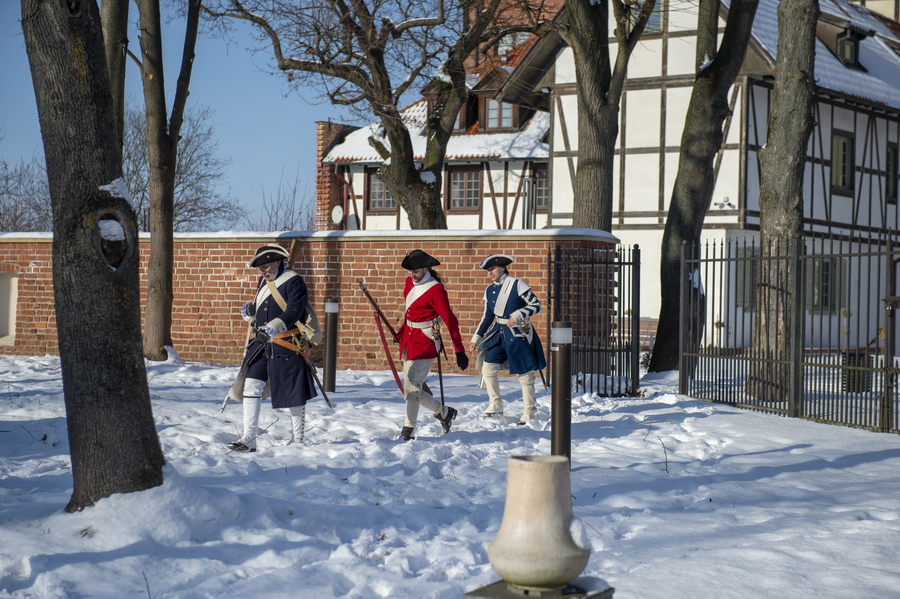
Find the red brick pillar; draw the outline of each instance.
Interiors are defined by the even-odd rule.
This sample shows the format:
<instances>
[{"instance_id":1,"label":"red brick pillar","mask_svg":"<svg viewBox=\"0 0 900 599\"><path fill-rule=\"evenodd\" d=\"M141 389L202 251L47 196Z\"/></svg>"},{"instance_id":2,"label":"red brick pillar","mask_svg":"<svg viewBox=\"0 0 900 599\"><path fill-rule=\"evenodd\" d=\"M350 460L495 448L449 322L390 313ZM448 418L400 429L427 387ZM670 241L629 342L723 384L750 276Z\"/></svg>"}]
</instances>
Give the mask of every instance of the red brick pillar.
<instances>
[{"instance_id":1,"label":"red brick pillar","mask_svg":"<svg viewBox=\"0 0 900 599\"><path fill-rule=\"evenodd\" d=\"M335 123L329 121L323 122L316 122L317 128L316 169L316 187L315 230L334 230L343 229L342 225L333 223L331 215L334 207L339 205L343 206L343 198L344 186L342 181L334 172L334 165L323 164L323 160L331 148L357 127Z\"/></svg>"}]
</instances>

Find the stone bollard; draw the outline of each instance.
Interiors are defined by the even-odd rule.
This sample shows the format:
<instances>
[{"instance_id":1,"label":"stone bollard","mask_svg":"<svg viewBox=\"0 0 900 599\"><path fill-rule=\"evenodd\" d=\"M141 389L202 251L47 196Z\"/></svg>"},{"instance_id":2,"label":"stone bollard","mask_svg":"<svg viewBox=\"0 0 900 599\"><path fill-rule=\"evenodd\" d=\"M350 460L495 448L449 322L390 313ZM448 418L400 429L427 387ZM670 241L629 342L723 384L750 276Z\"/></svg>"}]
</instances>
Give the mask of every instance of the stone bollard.
<instances>
[{"instance_id":1,"label":"stone bollard","mask_svg":"<svg viewBox=\"0 0 900 599\"><path fill-rule=\"evenodd\" d=\"M577 546L569 532L573 515L571 505L569 463L567 456L510 456L508 463L507 491L503 517L498 534L487 550L491 565L501 578L515 587L532 590L546 590L564 587L584 570L591 551Z\"/></svg>"},{"instance_id":2,"label":"stone bollard","mask_svg":"<svg viewBox=\"0 0 900 599\"><path fill-rule=\"evenodd\" d=\"M579 546L572 537L571 528L573 518L568 457L557 455L550 456L532 455L510 457L508 463L507 490L503 516L497 536L488 546L487 551L491 566L504 580L463 595L464 599L489 598L551 597L589 599L612 599L613 589L598 579L582 579L594 586L594 581L600 582L598 593L569 584L579 576L588 563L590 549Z\"/></svg>"}]
</instances>

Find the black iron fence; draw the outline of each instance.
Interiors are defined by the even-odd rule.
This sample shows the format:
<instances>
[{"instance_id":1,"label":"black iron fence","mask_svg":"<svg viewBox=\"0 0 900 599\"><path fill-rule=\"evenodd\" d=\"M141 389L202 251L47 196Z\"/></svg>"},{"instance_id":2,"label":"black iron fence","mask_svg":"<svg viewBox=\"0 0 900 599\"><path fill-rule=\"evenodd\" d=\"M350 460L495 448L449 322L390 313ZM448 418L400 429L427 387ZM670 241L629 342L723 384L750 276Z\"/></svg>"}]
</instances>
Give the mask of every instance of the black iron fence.
<instances>
[{"instance_id":1,"label":"black iron fence","mask_svg":"<svg viewBox=\"0 0 900 599\"><path fill-rule=\"evenodd\" d=\"M724 240L695 248L685 246L682 261L682 280L690 282L682 293L680 392L695 397L761 411L884 432L899 433L896 382L899 365L896 348L898 326L895 313L900 304L897 282L899 255L892 240L863 241L845 238L807 238L762 249L755 241Z\"/></svg>"},{"instance_id":2,"label":"black iron fence","mask_svg":"<svg viewBox=\"0 0 900 599\"><path fill-rule=\"evenodd\" d=\"M640 248L636 245L632 247L619 246L615 249L563 248L558 246L547 254L551 285L547 338L549 343L551 322L572 322L572 349L571 368L577 391L608 396L633 395L638 391L641 343L639 311Z\"/></svg>"}]
</instances>

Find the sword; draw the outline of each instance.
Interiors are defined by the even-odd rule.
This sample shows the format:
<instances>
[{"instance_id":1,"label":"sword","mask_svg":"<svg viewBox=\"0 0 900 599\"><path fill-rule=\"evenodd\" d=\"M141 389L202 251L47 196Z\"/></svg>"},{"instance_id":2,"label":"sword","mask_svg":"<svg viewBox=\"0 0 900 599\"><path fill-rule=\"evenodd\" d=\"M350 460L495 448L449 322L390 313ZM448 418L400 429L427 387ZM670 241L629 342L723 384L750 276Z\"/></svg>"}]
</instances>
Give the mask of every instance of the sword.
<instances>
[{"instance_id":1,"label":"sword","mask_svg":"<svg viewBox=\"0 0 900 599\"><path fill-rule=\"evenodd\" d=\"M318 385L329 408L333 409L333 407L322 384L317 375L316 368L307 357L304 353L301 353L308 366L312 372L313 377L315 381Z\"/></svg>"},{"instance_id":2,"label":"sword","mask_svg":"<svg viewBox=\"0 0 900 599\"><path fill-rule=\"evenodd\" d=\"M442 407L445 405L443 381L442 376L442 372L441 351L437 352L437 358L439 382L441 401ZM439 325L436 321L433 330L433 334L439 344L441 349L446 357L444 345L441 338Z\"/></svg>"},{"instance_id":3,"label":"sword","mask_svg":"<svg viewBox=\"0 0 900 599\"><path fill-rule=\"evenodd\" d=\"M516 321L515 329L520 333L518 334L514 331L514 336L528 342L527 337L528 333L531 332L531 326L528 320L521 318ZM540 365L540 361L534 342L534 335L530 343L529 343L536 365ZM543 385L545 389L549 388L541 368L536 368L539 374Z\"/></svg>"}]
</instances>

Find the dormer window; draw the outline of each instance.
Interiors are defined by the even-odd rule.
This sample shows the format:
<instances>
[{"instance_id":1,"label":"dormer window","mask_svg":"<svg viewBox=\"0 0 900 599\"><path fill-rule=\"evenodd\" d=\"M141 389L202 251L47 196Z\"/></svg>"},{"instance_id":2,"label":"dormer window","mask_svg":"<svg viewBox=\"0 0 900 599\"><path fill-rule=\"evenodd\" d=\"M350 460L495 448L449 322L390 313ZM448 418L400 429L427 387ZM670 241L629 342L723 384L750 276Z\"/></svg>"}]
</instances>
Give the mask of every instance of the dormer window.
<instances>
[{"instance_id":1,"label":"dormer window","mask_svg":"<svg viewBox=\"0 0 900 599\"><path fill-rule=\"evenodd\" d=\"M513 127L514 105L501 102L491 99L487 99L485 103L485 129L509 129Z\"/></svg>"},{"instance_id":2,"label":"dormer window","mask_svg":"<svg viewBox=\"0 0 900 599\"><path fill-rule=\"evenodd\" d=\"M851 26L839 33L836 38L835 43L835 53L838 59L846 66L859 69L863 68L859 61L859 57L860 41L866 37L866 32L861 31L857 28Z\"/></svg>"},{"instance_id":3,"label":"dormer window","mask_svg":"<svg viewBox=\"0 0 900 599\"><path fill-rule=\"evenodd\" d=\"M858 63L858 49L859 41L857 36L851 32L846 31L838 36L837 45L837 54L839 59L845 64L849 66L856 66Z\"/></svg>"}]
</instances>

